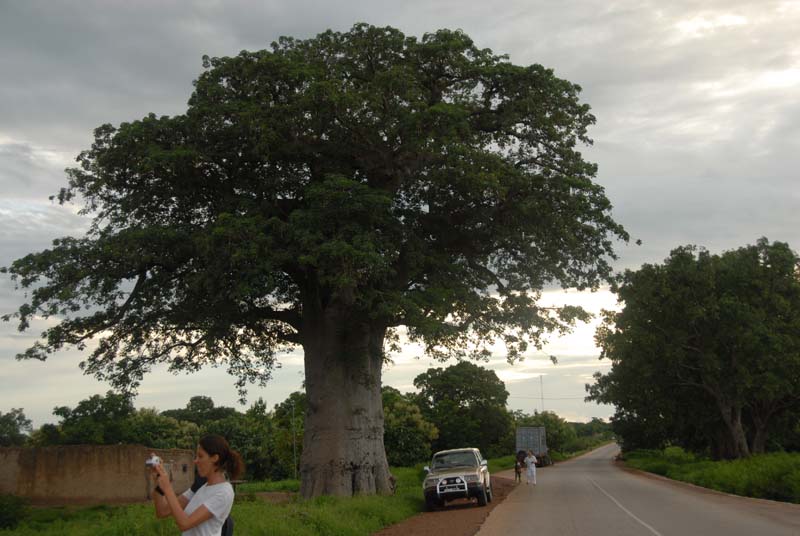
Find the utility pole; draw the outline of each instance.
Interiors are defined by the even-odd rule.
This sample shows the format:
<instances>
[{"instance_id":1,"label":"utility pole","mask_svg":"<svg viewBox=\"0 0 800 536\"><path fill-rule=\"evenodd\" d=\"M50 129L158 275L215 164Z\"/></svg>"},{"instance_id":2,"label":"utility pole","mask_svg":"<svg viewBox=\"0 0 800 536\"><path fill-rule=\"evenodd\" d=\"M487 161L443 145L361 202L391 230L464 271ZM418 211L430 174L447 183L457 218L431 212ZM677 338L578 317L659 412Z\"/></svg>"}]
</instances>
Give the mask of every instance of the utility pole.
<instances>
[{"instance_id":1,"label":"utility pole","mask_svg":"<svg viewBox=\"0 0 800 536\"><path fill-rule=\"evenodd\" d=\"M540 386L541 406L541 411L544 412L544 405L543 386L543 375L540 374Z\"/></svg>"}]
</instances>

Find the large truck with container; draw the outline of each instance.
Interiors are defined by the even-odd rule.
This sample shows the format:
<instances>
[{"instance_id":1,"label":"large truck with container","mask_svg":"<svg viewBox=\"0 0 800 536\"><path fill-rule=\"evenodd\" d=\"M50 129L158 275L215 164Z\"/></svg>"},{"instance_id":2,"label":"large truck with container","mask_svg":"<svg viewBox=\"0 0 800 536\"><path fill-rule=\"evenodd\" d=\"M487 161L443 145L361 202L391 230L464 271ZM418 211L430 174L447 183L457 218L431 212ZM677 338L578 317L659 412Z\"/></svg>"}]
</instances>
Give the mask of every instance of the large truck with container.
<instances>
[{"instance_id":1,"label":"large truck with container","mask_svg":"<svg viewBox=\"0 0 800 536\"><path fill-rule=\"evenodd\" d=\"M520 456L524 457L524 453L531 449L538 461L537 465L542 466L551 465L552 461L549 455L546 440L546 432L544 426L521 426L516 428L516 444L515 451L518 457Z\"/></svg>"}]
</instances>

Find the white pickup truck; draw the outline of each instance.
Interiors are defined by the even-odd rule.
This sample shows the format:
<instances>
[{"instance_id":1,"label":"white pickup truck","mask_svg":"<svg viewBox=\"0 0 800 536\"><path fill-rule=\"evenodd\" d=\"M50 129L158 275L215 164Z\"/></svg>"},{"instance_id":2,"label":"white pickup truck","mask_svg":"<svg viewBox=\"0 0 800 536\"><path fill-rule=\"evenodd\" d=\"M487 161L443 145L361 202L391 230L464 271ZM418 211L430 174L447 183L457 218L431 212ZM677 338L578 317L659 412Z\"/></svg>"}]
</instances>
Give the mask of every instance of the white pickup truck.
<instances>
[{"instance_id":1,"label":"white pickup truck","mask_svg":"<svg viewBox=\"0 0 800 536\"><path fill-rule=\"evenodd\" d=\"M423 485L426 507L430 510L445 506L445 502L459 498L476 498L479 506L484 506L492 500L491 479L488 468L488 464L477 448L462 448L442 451L435 453L432 459L431 465L424 468L427 473Z\"/></svg>"}]
</instances>

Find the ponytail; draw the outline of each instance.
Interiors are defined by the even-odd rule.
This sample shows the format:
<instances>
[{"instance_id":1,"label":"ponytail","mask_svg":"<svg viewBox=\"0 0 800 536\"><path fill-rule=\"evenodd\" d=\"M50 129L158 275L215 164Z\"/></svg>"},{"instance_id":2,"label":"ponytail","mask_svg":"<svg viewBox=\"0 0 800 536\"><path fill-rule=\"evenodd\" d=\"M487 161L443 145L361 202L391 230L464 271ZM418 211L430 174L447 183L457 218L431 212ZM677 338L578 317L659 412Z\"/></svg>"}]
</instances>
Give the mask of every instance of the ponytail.
<instances>
[{"instance_id":1,"label":"ponytail","mask_svg":"<svg viewBox=\"0 0 800 536\"><path fill-rule=\"evenodd\" d=\"M244 473L244 463L239 453L231 448L228 442L224 437L217 435L206 435L199 442L200 446L209 456L218 455L219 459L217 466L223 469L231 480L236 479Z\"/></svg>"}]
</instances>

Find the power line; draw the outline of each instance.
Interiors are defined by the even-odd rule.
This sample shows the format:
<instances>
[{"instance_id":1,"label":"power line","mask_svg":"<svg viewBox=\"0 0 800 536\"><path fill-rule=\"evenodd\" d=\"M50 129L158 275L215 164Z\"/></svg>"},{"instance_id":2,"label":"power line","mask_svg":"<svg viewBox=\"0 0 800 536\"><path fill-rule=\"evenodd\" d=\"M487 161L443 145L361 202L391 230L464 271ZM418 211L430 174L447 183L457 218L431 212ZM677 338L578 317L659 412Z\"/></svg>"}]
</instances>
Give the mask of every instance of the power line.
<instances>
[{"instance_id":1,"label":"power line","mask_svg":"<svg viewBox=\"0 0 800 536\"><path fill-rule=\"evenodd\" d=\"M576 397L557 397L553 398L543 397L538 397L514 396L509 396L508 398L528 399L537 400L583 400L586 396Z\"/></svg>"}]
</instances>

